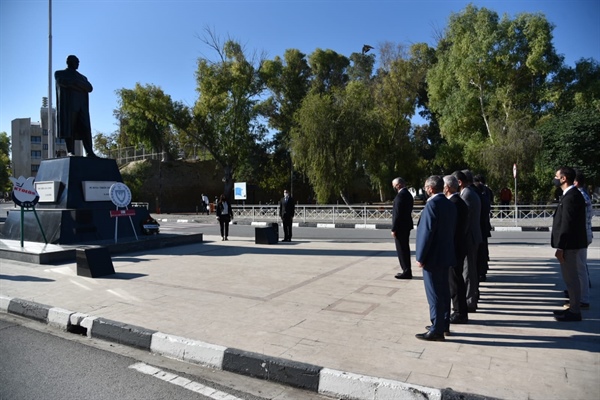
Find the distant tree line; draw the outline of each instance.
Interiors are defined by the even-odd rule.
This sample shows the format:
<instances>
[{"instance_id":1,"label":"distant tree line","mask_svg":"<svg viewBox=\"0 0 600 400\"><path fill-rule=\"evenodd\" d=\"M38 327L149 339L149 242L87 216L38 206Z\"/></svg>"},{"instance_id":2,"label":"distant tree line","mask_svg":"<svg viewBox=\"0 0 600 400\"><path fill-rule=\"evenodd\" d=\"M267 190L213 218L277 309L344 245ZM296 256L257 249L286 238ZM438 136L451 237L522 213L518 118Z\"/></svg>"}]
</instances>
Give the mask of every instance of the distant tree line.
<instances>
[{"instance_id":1,"label":"distant tree line","mask_svg":"<svg viewBox=\"0 0 600 400\"><path fill-rule=\"evenodd\" d=\"M172 159L201 146L222 168L226 194L231 192L234 180L251 182L267 191L279 192L292 184L308 184L319 204L345 199L354 181L367 178L378 201L386 201L392 197L391 180L398 175L419 189L427 176L467 168L484 175L494 192L513 185L512 166L518 164L519 203L545 202L553 197L551 182L555 169L564 164L583 169L590 185L598 185L600 177L600 65L595 59L580 59L570 68L553 46L553 25L541 14L522 13L512 19L485 8L470 5L460 12L450 15L446 29L438 34L436 48L420 43L407 46L388 42L378 44L375 50L356 52L347 56L318 48L309 56L293 48L271 60L256 53L249 54L235 39L222 40L208 28L200 40L214 52L214 58L199 58L196 76L198 97L193 107L175 100L154 84L136 84L135 88L118 90L119 108L114 112L121 129L112 135L96 135L95 148L106 155L112 148L143 145ZM423 124L411 123L418 112Z\"/></svg>"}]
</instances>

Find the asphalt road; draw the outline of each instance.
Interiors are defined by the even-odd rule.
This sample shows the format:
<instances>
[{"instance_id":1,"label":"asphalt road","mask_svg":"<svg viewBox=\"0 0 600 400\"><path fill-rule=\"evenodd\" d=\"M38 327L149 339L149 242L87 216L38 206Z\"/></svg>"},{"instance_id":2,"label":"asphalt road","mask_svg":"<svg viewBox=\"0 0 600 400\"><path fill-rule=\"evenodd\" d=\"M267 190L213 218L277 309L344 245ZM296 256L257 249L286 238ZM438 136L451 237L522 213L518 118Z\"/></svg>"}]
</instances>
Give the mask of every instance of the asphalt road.
<instances>
[{"instance_id":1,"label":"asphalt road","mask_svg":"<svg viewBox=\"0 0 600 400\"><path fill-rule=\"evenodd\" d=\"M293 239L298 241L315 239L339 242L374 242L379 243L388 242L393 248L394 244L389 229L363 229L341 228L325 228L293 227ZM489 239L489 244L501 245L550 246L550 232L528 231L494 231ZM161 232L175 232L179 231L200 232L209 235L220 236L219 226L214 223L193 223L161 222ZM230 237L240 236L245 237L254 237L255 226L231 224L229 232ZM411 242L415 241L416 229L413 229L410 236ZM283 233L280 226L279 231L280 240Z\"/></svg>"},{"instance_id":2,"label":"asphalt road","mask_svg":"<svg viewBox=\"0 0 600 400\"><path fill-rule=\"evenodd\" d=\"M104 400L202 399L213 400L310 399L314 400L327 398L315 394L226 372L214 370L153 355L147 352L66 332L12 315L0 314L0 399L13 400L19 399Z\"/></svg>"}]
</instances>

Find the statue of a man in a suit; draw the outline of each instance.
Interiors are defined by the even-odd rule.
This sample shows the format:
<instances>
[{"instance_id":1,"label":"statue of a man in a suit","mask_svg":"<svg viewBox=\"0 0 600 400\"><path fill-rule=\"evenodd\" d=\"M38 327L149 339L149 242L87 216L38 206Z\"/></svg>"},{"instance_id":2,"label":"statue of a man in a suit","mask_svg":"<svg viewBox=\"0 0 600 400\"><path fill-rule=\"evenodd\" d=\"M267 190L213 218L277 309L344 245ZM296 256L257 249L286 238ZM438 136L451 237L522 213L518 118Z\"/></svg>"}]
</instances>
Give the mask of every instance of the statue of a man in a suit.
<instances>
[{"instance_id":1,"label":"statue of a man in a suit","mask_svg":"<svg viewBox=\"0 0 600 400\"><path fill-rule=\"evenodd\" d=\"M72 54L67 57L67 69L56 71L55 75L57 99L57 119L58 129L57 136L65 140L69 157L74 154L74 144L75 140L81 140L83 144L87 157L97 157L93 152L90 117L89 114L89 94L94 89L86 77L78 72L79 62L78 58Z\"/></svg>"}]
</instances>

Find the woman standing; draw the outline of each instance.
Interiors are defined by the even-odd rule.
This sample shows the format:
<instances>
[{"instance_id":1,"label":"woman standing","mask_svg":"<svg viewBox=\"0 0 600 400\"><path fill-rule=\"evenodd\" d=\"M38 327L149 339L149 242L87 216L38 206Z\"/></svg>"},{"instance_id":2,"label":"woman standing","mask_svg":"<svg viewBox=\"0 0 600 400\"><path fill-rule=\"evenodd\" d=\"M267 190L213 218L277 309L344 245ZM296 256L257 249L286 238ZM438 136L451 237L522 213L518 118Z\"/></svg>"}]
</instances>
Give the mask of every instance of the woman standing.
<instances>
[{"instance_id":1,"label":"woman standing","mask_svg":"<svg viewBox=\"0 0 600 400\"><path fill-rule=\"evenodd\" d=\"M233 212L231 206L228 202L226 196L223 193L218 201L216 213L218 222L219 221L222 240L228 240L229 223L233 218Z\"/></svg>"}]
</instances>

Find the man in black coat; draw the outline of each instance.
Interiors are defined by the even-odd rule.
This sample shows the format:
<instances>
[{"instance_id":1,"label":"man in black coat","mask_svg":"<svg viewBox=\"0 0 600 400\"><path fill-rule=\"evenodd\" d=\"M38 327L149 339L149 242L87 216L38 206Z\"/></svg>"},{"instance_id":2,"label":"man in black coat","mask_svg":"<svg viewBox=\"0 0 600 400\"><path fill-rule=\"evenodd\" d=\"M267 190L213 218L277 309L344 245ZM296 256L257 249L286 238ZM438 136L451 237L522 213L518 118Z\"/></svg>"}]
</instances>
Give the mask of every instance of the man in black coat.
<instances>
[{"instance_id":1,"label":"man in black coat","mask_svg":"<svg viewBox=\"0 0 600 400\"><path fill-rule=\"evenodd\" d=\"M398 279L412 279L412 271L411 266L409 241L410 231L414 228L412 216L414 201L413 197L406 187L406 183L401 177L397 177L392 182L392 186L397 192L393 205L392 218L392 227L391 234L395 241L395 245L400 265L401 272L394 276Z\"/></svg>"},{"instance_id":2,"label":"man in black coat","mask_svg":"<svg viewBox=\"0 0 600 400\"><path fill-rule=\"evenodd\" d=\"M467 236L468 206L460 196L458 192L459 188L459 183L455 176L449 175L444 176L444 194L456 207L457 214L454 238L454 245L456 261L450 270L449 283L450 281L450 293L452 301L452 308L453 312L450 316L450 323L455 324L463 324L468 323L468 313L466 297L466 284L463 277L464 265L467 249Z\"/></svg>"},{"instance_id":3,"label":"man in black coat","mask_svg":"<svg viewBox=\"0 0 600 400\"><path fill-rule=\"evenodd\" d=\"M281 241L287 242L291 242L292 236L292 231L293 219L295 211L295 207L294 200L291 196L287 190L284 190L284 197L280 201L279 210L280 216L282 220L282 225L284 233L284 239Z\"/></svg>"},{"instance_id":4,"label":"man in black coat","mask_svg":"<svg viewBox=\"0 0 600 400\"><path fill-rule=\"evenodd\" d=\"M579 265L582 261L580 254L587 246L586 217L585 199L578 189L573 185L576 174L574 169L569 167L562 167L556 171L553 184L562 190L562 196L554 215L551 236L551 246L556 249L555 255L560 263L561 272L569 294L569 308L565 310L555 311L554 318L558 321L581 321L582 317L580 311L581 291L578 269L583 267Z\"/></svg>"}]
</instances>

